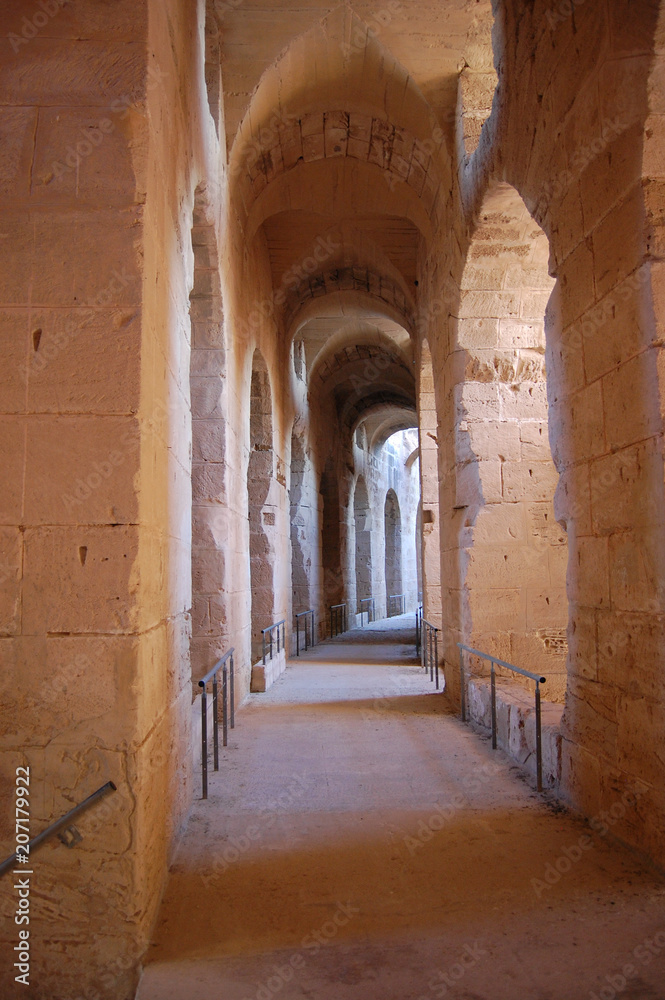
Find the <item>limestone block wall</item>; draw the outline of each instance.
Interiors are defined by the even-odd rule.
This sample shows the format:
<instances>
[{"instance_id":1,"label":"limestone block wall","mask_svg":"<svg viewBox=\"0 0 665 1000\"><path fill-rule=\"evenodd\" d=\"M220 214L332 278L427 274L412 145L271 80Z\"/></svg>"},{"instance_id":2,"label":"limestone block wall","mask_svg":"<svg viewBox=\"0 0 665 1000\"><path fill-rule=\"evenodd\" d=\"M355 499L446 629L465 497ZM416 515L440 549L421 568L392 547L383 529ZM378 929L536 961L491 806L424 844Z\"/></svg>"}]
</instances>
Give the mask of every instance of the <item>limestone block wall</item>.
<instances>
[{"instance_id":1,"label":"limestone block wall","mask_svg":"<svg viewBox=\"0 0 665 1000\"><path fill-rule=\"evenodd\" d=\"M665 854L664 740L665 502L663 447L663 74L659 57L665 35L659 4L644 0L587 0L552 18L550 0L495 4L494 74L485 56L460 71L457 129L444 135L424 94L374 37L346 63L339 45L358 18L342 8L298 41L290 59L277 59L251 94L223 93L214 5L202 0L124 0L57 5L44 28L24 29L25 5L10 0L2 9L12 39L0 49L0 130L2 134L0 313L1 350L0 633L2 727L0 777L7 801L18 764L31 766L33 833L111 778L119 792L79 824L85 841L70 853L55 841L39 855L39 910L34 923L33 987L42 995L75 1000L81 995L130 1000L176 838L191 800L191 685L230 645L236 648L238 701L249 691L252 645L264 625L314 606L322 630L329 604L386 593L385 504L390 489L400 509L402 590L415 596L417 575L412 539L420 491L425 615L441 628L448 697L459 697L456 641L470 641L558 680L548 689L564 699L560 793L589 816L608 808L628 790L641 793L614 831L661 861ZM261 223L288 211L318 213L326 191L326 210L342 219L317 273L298 284L287 302L275 288L275 247ZM351 214L403 218L401 260L416 227L417 260L409 277L350 225ZM370 358L386 361L381 375L350 391L330 355L326 375L308 395L308 365L322 342L343 333L353 374ZM364 408L399 410L394 427L410 426L418 407L420 463L357 431ZM338 103L301 114L302 80L295 67L325 66L325 85ZM278 92L287 116L258 157L253 130ZM321 322L299 354L292 348L296 315ZM226 135L234 133L251 98L253 106L227 168ZM13 830L0 810L0 839L9 855ZM360 92L379 109L351 113ZM13 923L4 921L0 940L13 948ZM384 121L387 92L398 123ZM319 59L334 39L336 59ZM13 989L3 967L0 992Z\"/></svg>"},{"instance_id":2,"label":"limestone block wall","mask_svg":"<svg viewBox=\"0 0 665 1000\"><path fill-rule=\"evenodd\" d=\"M420 354L418 396L418 414L420 457L419 466L421 485L421 541L423 611L425 618L436 627L442 626L441 579L441 538L440 533L438 420L431 352L426 337L420 342Z\"/></svg>"},{"instance_id":3,"label":"limestone block wall","mask_svg":"<svg viewBox=\"0 0 665 1000\"><path fill-rule=\"evenodd\" d=\"M149 232L158 233L153 195L161 141L173 145L166 132L188 132L184 106L158 125L159 99L173 101L182 71L196 78L195 46L176 54L163 21L144 3L95 4L84 1L51 14L48 28L26 39L21 31L22 4L2 13L16 20L21 44L1 48L2 114L15 148L3 171L2 212L12 238L3 242L2 335L9 392L3 392L5 469L0 508L10 565L3 578L6 607L2 622L3 802L8 802L17 764L31 768L31 834L37 833L110 778L119 791L80 821L84 842L69 853L56 840L40 851L34 892L42 902L33 912L31 986L41 995L131 997L164 881L168 857L191 795L189 757L190 455L184 401L189 402L189 384L171 376L163 350L170 337L188 359L187 326L187 289L183 288L182 325L163 323L163 300L149 284ZM6 810L0 820L3 853L12 851ZM8 919L2 926L3 949L13 946L14 924ZM2 966L2 995L14 995L7 964ZM188 574L175 571L186 550ZM186 118L197 121L195 95ZM13 900L3 892L4 915Z\"/></svg>"},{"instance_id":4,"label":"limestone block wall","mask_svg":"<svg viewBox=\"0 0 665 1000\"><path fill-rule=\"evenodd\" d=\"M250 690L251 666L261 651L261 630L282 619L290 619L291 593L291 505L288 488L291 441L294 412L291 351L277 315L265 239L258 233L253 239L247 230L246 210L238 189L238 170L230 169L225 203L226 239L222 263L222 287L226 290L225 313L228 399L226 431L227 449L226 453L227 499L230 521L226 607L229 624L228 645L235 647L238 677L237 698L240 702Z\"/></svg>"},{"instance_id":5,"label":"limestone block wall","mask_svg":"<svg viewBox=\"0 0 665 1000\"><path fill-rule=\"evenodd\" d=\"M562 702L566 687L566 667L568 608L566 594L567 539L565 530L556 523L553 502L558 478L549 445L545 363L545 310L553 284L547 273L549 243L512 187L503 184L489 192L481 208L462 277L455 344L448 365L452 390L447 403L454 411L454 439L448 452L455 465L455 507L464 518L459 537L459 564L462 570L465 643L547 677L547 699ZM557 392L550 375L551 392Z\"/></svg>"},{"instance_id":6,"label":"limestone block wall","mask_svg":"<svg viewBox=\"0 0 665 1000\"><path fill-rule=\"evenodd\" d=\"M546 364L551 452L558 476L553 513L567 535L568 660L562 747L562 794L588 815L611 806L624 791L640 789L639 805L621 821L620 835L654 855L663 858L664 789L658 761L662 758L664 697L661 673L664 547L662 425L659 380L659 162L662 89L654 53L663 42L658 4L577 4L569 16L548 18L549 3L525 5L511 1L496 7L495 55L499 84L492 111L469 163L460 155L451 213L440 239L433 242L421 272L421 307L432 355L434 381L445 399L462 380L452 367L457 321L484 318L476 311L464 314L464 265L473 249L473 230L492 185L510 182L550 241L549 275L557 281L546 319ZM455 496L469 470L455 469L453 408L447 403L441 413L443 431L439 445L441 476L443 610L448 690L456 698L456 640L470 631L474 621L464 586L470 569L457 548L471 527L462 508L455 510ZM473 403L492 409L497 388L486 398L486 386L466 385L458 391L464 413ZM474 485L490 492L491 468ZM533 445L519 432L520 448Z\"/></svg>"},{"instance_id":7,"label":"limestone block wall","mask_svg":"<svg viewBox=\"0 0 665 1000\"><path fill-rule=\"evenodd\" d=\"M220 277L220 262L215 223L219 208L218 199L210 196L205 184L199 184L195 193L191 238L194 264L190 304L191 333L190 384L192 431L192 621L191 664L193 692L198 693L198 682L228 649L228 622L226 610L226 589L229 572L225 562L229 523L225 468L226 448L226 367L225 332Z\"/></svg>"}]
</instances>

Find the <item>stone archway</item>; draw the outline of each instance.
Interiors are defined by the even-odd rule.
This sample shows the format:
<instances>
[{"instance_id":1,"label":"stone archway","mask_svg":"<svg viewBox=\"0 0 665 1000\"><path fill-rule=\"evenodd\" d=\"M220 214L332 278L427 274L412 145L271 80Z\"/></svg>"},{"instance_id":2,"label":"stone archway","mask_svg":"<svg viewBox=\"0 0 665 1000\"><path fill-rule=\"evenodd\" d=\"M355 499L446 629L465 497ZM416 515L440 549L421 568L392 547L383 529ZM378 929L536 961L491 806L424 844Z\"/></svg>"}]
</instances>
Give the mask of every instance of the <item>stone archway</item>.
<instances>
[{"instance_id":1,"label":"stone archway","mask_svg":"<svg viewBox=\"0 0 665 1000\"><path fill-rule=\"evenodd\" d=\"M462 278L456 345L464 358L463 379L456 386L455 441L449 452L455 456L455 508L460 514L458 539L459 563L465 568L462 583L462 641L548 675L547 698L562 701L565 694L568 609L566 593L567 535L555 518L554 497L558 476L549 446L547 386L545 364L545 311L554 283L548 273L549 245L545 234L531 217L521 197L509 184L496 184L485 198L471 241Z\"/></svg>"},{"instance_id":2,"label":"stone archway","mask_svg":"<svg viewBox=\"0 0 665 1000\"><path fill-rule=\"evenodd\" d=\"M355 541L355 574L356 596L356 612L359 613L363 610L367 610L367 604L361 605L361 600L372 597L372 556L371 533L371 515L367 485L364 477L360 475L357 480L354 495L353 509L354 513Z\"/></svg>"},{"instance_id":3,"label":"stone archway","mask_svg":"<svg viewBox=\"0 0 665 1000\"><path fill-rule=\"evenodd\" d=\"M402 593L402 536L401 513L398 499L394 489L389 489L387 493L384 508L385 550L386 613L390 613L390 606L389 597Z\"/></svg>"}]
</instances>

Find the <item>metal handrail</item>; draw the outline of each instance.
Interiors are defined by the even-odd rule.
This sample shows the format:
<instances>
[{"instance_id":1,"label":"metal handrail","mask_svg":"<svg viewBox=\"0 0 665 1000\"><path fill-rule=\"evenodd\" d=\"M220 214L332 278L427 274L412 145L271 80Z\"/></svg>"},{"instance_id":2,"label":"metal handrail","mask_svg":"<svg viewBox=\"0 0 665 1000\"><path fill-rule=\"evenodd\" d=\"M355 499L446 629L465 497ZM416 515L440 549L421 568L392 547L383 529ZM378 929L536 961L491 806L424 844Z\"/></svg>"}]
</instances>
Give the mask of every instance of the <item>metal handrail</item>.
<instances>
[{"instance_id":1,"label":"metal handrail","mask_svg":"<svg viewBox=\"0 0 665 1000\"><path fill-rule=\"evenodd\" d=\"M308 610L295 615L296 623L296 655L300 656L300 619L305 617L304 627L305 643L304 650L307 651L308 647L308 624L311 615L311 640L310 644L313 648L315 644L315 613L313 609Z\"/></svg>"},{"instance_id":2,"label":"metal handrail","mask_svg":"<svg viewBox=\"0 0 665 1000\"><path fill-rule=\"evenodd\" d=\"M431 681L435 681L436 689L439 689L438 635L440 630L421 616L421 624L424 634L421 643L421 662L426 672L429 672Z\"/></svg>"},{"instance_id":3,"label":"metal handrail","mask_svg":"<svg viewBox=\"0 0 665 1000\"><path fill-rule=\"evenodd\" d=\"M535 681L536 750L537 790L542 792L542 745L540 684L546 683L546 677L526 670L502 660L497 657L467 646L461 643L456 643L460 650L461 706L461 715L462 721L466 721L466 700L464 666L464 651L485 660L489 660L491 664L491 701L492 745L493 749L497 749L496 687L495 664L502 667Z\"/></svg>"},{"instance_id":4,"label":"metal handrail","mask_svg":"<svg viewBox=\"0 0 665 1000\"><path fill-rule=\"evenodd\" d=\"M388 617L394 616L391 613L391 607L390 602L399 601L399 606L400 610L396 614L405 614L405 608L406 594L397 594L395 595L390 595L388 598Z\"/></svg>"},{"instance_id":5,"label":"metal handrail","mask_svg":"<svg viewBox=\"0 0 665 1000\"><path fill-rule=\"evenodd\" d=\"M346 631L348 627L347 610L347 603L338 604L330 606L331 638Z\"/></svg>"},{"instance_id":6,"label":"metal handrail","mask_svg":"<svg viewBox=\"0 0 665 1000\"><path fill-rule=\"evenodd\" d=\"M44 842L64 829L68 828L77 816L111 791L116 791L117 787L112 780L102 786L58 820L53 823L25 845L29 854L41 846ZM12 868L16 862L19 853L15 852L0 864L0 877ZM79 834L77 839L81 839Z\"/></svg>"},{"instance_id":7,"label":"metal handrail","mask_svg":"<svg viewBox=\"0 0 665 1000\"><path fill-rule=\"evenodd\" d=\"M214 770L219 771L219 731L218 708L218 672L222 670L222 708L223 746L227 747L229 716L228 712L230 692L230 727L234 729L234 647L221 657L214 666L198 683L202 690L201 710L202 730L201 738L202 744L202 799L207 799L208 785L207 732L207 684L211 679L213 683L213 746Z\"/></svg>"},{"instance_id":8,"label":"metal handrail","mask_svg":"<svg viewBox=\"0 0 665 1000\"><path fill-rule=\"evenodd\" d=\"M285 648L285 630L286 624L285 620L281 620L266 628L261 630L262 636L262 661L264 666L266 663L267 650L266 641L266 633L269 637L269 658L272 659L273 655L273 632L277 630L277 653L279 654L281 647Z\"/></svg>"},{"instance_id":9,"label":"metal handrail","mask_svg":"<svg viewBox=\"0 0 665 1000\"><path fill-rule=\"evenodd\" d=\"M419 603L416 609L415 616L416 614L416 656L420 655L421 648L422 626L422 622L424 614L423 603Z\"/></svg>"},{"instance_id":10,"label":"metal handrail","mask_svg":"<svg viewBox=\"0 0 665 1000\"><path fill-rule=\"evenodd\" d=\"M365 612L368 616L367 620L367 624L374 621L376 617L376 605L375 598L371 597L359 599L361 623L361 628L363 624L362 617ZM367 609L363 609L362 605L366 603L368 604Z\"/></svg>"}]
</instances>

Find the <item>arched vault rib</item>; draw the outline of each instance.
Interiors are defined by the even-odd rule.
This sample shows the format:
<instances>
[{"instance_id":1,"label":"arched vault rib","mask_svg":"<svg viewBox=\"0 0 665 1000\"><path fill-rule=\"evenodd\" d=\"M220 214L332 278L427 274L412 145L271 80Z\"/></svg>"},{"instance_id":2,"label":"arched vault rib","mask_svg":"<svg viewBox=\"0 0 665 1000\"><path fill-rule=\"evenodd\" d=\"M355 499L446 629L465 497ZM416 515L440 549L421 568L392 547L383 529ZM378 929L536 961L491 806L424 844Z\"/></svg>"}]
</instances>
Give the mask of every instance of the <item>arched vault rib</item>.
<instances>
[{"instance_id":1,"label":"arched vault rib","mask_svg":"<svg viewBox=\"0 0 665 1000\"><path fill-rule=\"evenodd\" d=\"M257 141L235 159L232 166L246 206L251 205L274 180L312 164L346 159L378 168L386 187L392 192L406 188L421 201L428 217L439 215L437 202L445 173L438 159L444 138L440 129L428 140L419 140L406 128L395 125L381 117L335 109L313 112L302 117L277 122L267 133L263 141Z\"/></svg>"},{"instance_id":2,"label":"arched vault rib","mask_svg":"<svg viewBox=\"0 0 665 1000\"><path fill-rule=\"evenodd\" d=\"M395 304L379 297L371 297L366 290L349 289L329 292L324 296L307 298L289 323L288 330L290 336L293 340L306 325L318 319L327 318L338 320L340 325L345 321L355 321L362 319L374 323L388 321L406 330L411 334L415 328L413 315L406 316L399 311Z\"/></svg>"},{"instance_id":3,"label":"arched vault rib","mask_svg":"<svg viewBox=\"0 0 665 1000\"><path fill-rule=\"evenodd\" d=\"M235 140L229 143L234 155L253 140L261 139L261 130L269 125L271 113L277 108L281 121L331 107L333 95L338 106L354 113L373 113L412 131L421 140L431 137L438 124L436 116L411 74L387 47L380 36L346 6L342 6L291 40L276 61L264 71L245 112Z\"/></svg>"},{"instance_id":4,"label":"arched vault rib","mask_svg":"<svg viewBox=\"0 0 665 1000\"><path fill-rule=\"evenodd\" d=\"M410 335L404 327L387 319L375 316L370 319L361 316L341 317L332 315L313 320L299 328L298 335L305 345L308 371L313 372L320 366L326 366L334 356L352 349L383 349L389 353L393 353L409 366L412 362L413 351Z\"/></svg>"},{"instance_id":5,"label":"arched vault rib","mask_svg":"<svg viewBox=\"0 0 665 1000\"><path fill-rule=\"evenodd\" d=\"M449 135L455 116L460 70L472 76L464 103L467 112L476 108L476 76L494 71L491 35L493 20L491 0L448 0L444 3L419 5L391 0L378 4L371 0L348 0L335 8L325 0L308 0L307 4L292 4L286 19L279 4L245 4L237 0L213 0L223 17L222 58L226 94L225 119L228 149L232 148L241 125L247 127L249 110L253 132L265 123L265 109L271 106L270 97L273 105L286 112L293 106L321 99L322 95L349 98L354 107L366 96L375 111L383 109L397 123L413 128L411 119L422 103ZM247 54L248 46L260 31L261 46L252 45L251 60ZM317 80L318 87L303 89L302 80ZM346 86L338 86L340 75L352 78Z\"/></svg>"},{"instance_id":6,"label":"arched vault rib","mask_svg":"<svg viewBox=\"0 0 665 1000\"><path fill-rule=\"evenodd\" d=\"M368 409L363 415L362 419L365 426L371 452L381 447L395 432L418 427L416 409L409 406L404 406L379 404Z\"/></svg>"},{"instance_id":7,"label":"arched vault rib","mask_svg":"<svg viewBox=\"0 0 665 1000\"><path fill-rule=\"evenodd\" d=\"M309 380L309 393L318 396L323 394L333 398L340 423L352 431L368 411L379 409L386 411L407 411L415 417L415 383L412 368L396 346L384 343L350 345L334 353L329 352L312 370ZM398 422L401 427L404 421L401 417ZM405 425L414 426L412 420Z\"/></svg>"},{"instance_id":8,"label":"arched vault rib","mask_svg":"<svg viewBox=\"0 0 665 1000\"><path fill-rule=\"evenodd\" d=\"M289 324L311 300L336 293L341 297L343 293L350 292L382 303L401 317L411 326L414 321L413 309L407 301L402 288L393 281L380 274L363 267L331 268L321 274L313 276L301 284L296 291L286 301L286 317Z\"/></svg>"},{"instance_id":9,"label":"arched vault rib","mask_svg":"<svg viewBox=\"0 0 665 1000\"><path fill-rule=\"evenodd\" d=\"M381 275L401 288L407 301L413 305L413 289L417 280L417 259L420 234L409 220L401 217L355 215L352 220L343 218L336 222L328 215L297 211L282 211L266 220L263 229L272 273L273 285L283 304L288 294L296 291L298 286L326 270L337 268L360 267Z\"/></svg>"},{"instance_id":10,"label":"arched vault rib","mask_svg":"<svg viewBox=\"0 0 665 1000\"><path fill-rule=\"evenodd\" d=\"M369 162L340 157L309 163L300 162L291 170L275 177L257 198L245 198L245 206L248 212L247 236L250 241L265 220L285 210L320 213L323 205L328 215L334 218L342 218L360 214L367 216L386 216L406 218L414 225L426 241L430 241L434 230L426 202L410 185L404 183L394 184L388 182L384 171Z\"/></svg>"}]
</instances>

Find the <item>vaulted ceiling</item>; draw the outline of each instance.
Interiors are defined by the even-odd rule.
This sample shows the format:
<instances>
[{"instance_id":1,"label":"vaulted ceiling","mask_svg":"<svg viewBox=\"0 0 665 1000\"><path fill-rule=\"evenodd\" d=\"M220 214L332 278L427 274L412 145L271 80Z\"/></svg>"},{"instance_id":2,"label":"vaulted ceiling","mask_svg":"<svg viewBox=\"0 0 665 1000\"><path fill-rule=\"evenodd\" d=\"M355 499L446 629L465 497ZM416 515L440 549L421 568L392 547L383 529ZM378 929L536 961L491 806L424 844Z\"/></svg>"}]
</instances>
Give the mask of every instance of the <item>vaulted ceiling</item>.
<instances>
[{"instance_id":1,"label":"vaulted ceiling","mask_svg":"<svg viewBox=\"0 0 665 1000\"><path fill-rule=\"evenodd\" d=\"M373 43L377 39L406 72L433 111L440 125L454 122L460 73L493 76L491 40L492 16L490 0L356 0L343 4L311 0L215 0L215 7L222 29L222 62L225 97L225 122L229 150L262 77L297 38L310 31L340 34L340 61L351 54L366 64L372 87L377 84L372 55ZM317 91L317 80L310 77L302 90Z\"/></svg>"},{"instance_id":2,"label":"vaulted ceiling","mask_svg":"<svg viewBox=\"0 0 665 1000\"><path fill-rule=\"evenodd\" d=\"M303 341L310 374L315 360L316 378L335 364L335 401L343 422L350 427L366 412L394 408L396 426L414 420L413 340L417 310L419 258L436 228L440 230L451 194L457 122L471 122L462 129L470 152L489 110L495 83L491 42L492 16L490 0L393 0L336 4L313 0L212 0L219 24L226 136L233 198L248 241L260 241L270 266L279 325L287 338ZM368 351L379 350L389 359L363 395L358 393L358 372Z\"/></svg>"}]
</instances>

